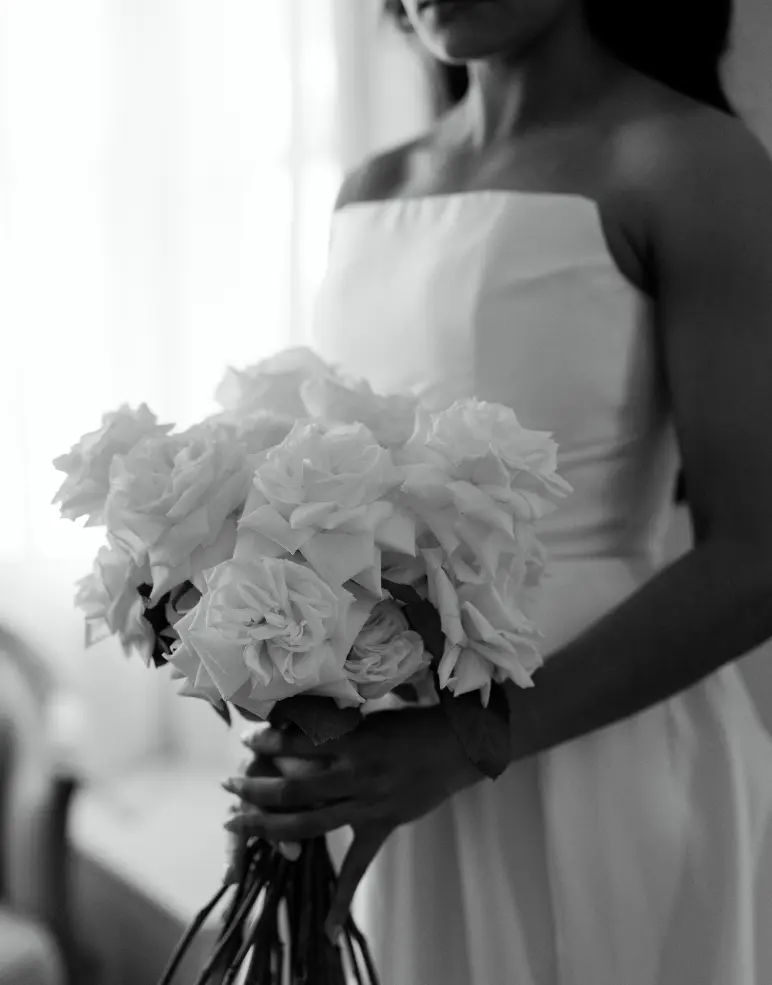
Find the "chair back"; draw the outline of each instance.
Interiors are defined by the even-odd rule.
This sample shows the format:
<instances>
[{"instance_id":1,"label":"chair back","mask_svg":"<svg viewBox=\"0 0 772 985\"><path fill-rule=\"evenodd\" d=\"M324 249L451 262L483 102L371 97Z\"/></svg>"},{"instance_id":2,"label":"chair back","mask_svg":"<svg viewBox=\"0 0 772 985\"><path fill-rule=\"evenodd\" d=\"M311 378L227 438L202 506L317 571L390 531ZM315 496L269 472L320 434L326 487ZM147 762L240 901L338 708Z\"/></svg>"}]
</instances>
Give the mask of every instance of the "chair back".
<instances>
[{"instance_id":1,"label":"chair back","mask_svg":"<svg viewBox=\"0 0 772 985\"><path fill-rule=\"evenodd\" d=\"M67 834L68 808L79 781L62 758L56 718L67 705L59 680L39 655L13 632L0 625L0 902L8 910L44 928L56 943L68 985L83 985L83 954L74 925Z\"/></svg>"},{"instance_id":2,"label":"chair back","mask_svg":"<svg viewBox=\"0 0 772 985\"><path fill-rule=\"evenodd\" d=\"M0 893L5 902L24 913L38 910L38 891L45 877L41 869L51 861L42 856L37 839L38 819L44 820L48 811L54 767L48 743L47 712L55 687L53 676L39 656L13 633L0 627Z\"/></svg>"}]
</instances>

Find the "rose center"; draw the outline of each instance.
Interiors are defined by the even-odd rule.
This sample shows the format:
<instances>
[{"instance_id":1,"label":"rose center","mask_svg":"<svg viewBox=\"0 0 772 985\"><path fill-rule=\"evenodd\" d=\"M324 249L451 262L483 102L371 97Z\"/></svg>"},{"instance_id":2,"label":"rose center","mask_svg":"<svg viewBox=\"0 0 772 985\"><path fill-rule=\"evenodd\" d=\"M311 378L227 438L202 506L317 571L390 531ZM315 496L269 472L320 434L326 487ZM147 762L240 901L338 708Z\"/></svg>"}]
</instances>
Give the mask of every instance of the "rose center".
<instances>
[{"instance_id":1,"label":"rose center","mask_svg":"<svg viewBox=\"0 0 772 985\"><path fill-rule=\"evenodd\" d=\"M305 639L307 624L306 620L296 620L275 612L270 612L258 619L253 617L246 620L245 627L255 639L264 640L269 639L275 642L280 637L282 648L292 649L301 647Z\"/></svg>"}]
</instances>

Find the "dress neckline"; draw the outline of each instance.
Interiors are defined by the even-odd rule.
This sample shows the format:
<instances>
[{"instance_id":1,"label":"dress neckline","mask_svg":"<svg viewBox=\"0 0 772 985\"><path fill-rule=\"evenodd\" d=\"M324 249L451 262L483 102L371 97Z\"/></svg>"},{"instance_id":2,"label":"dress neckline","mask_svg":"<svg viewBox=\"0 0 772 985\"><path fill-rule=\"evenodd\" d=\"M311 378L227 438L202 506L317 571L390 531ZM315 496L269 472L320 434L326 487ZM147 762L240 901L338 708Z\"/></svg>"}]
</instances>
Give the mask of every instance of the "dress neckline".
<instances>
[{"instance_id":1,"label":"dress neckline","mask_svg":"<svg viewBox=\"0 0 772 985\"><path fill-rule=\"evenodd\" d=\"M345 203L334 211L332 218L358 215L378 215L386 213L395 213L400 216L409 217L433 209L441 211L454 209L459 210L476 203L494 203L500 207L511 205L548 205L573 206L589 218L609 260L617 267L616 261L610 247L603 217L599 203L588 196L577 193L559 192L524 191L508 189L471 189L453 192L398 196L380 199L367 199Z\"/></svg>"},{"instance_id":2,"label":"dress neckline","mask_svg":"<svg viewBox=\"0 0 772 985\"><path fill-rule=\"evenodd\" d=\"M472 188L454 192L440 192L421 195L398 195L392 198L376 198L344 203L333 212L333 218L391 211L408 215L412 211L418 212L431 206L448 207L482 200L506 204L513 203L543 205L547 203L576 206L590 218L601 249L609 263L619 275L620 280L646 304L650 303L651 297L628 277L621 269L611 248L600 205L594 198L575 192L522 191L514 188Z\"/></svg>"},{"instance_id":3,"label":"dress neckline","mask_svg":"<svg viewBox=\"0 0 772 985\"><path fill-rule=\"evenodd\" d=\"M337 213L369 208L385 208L389 206L404 207L411 205L422 205L437 202L438 204L482 198L520 200L573 202L593 212L600 223L601 215L599 203L588 195L566 192L533 191L510 189L468 189L452 192L428 193L413 196L408 195L377 199L370 199L348 202L337 209Z\"/></svg>"},{"instance_id":4,"label":"dress neckline","mask_svg":"<svg viewBox=\"0 0 772 985\"><path fill-rule=\"evenodd\" d=\"M455 205L484 201L508 204L525 203L542 206L548 203L575 206L591 220L598 243L608 262L618 274L621 281L647 304L650 300L649 296L622 272L611 249L599 203L591 197L578 193L515 190L511 189L470 189L455 192L433 193L411 196L407 195L381 199L368 199L346 203L334 210L333 219L360 214L376 215L390 211L408 217L430 207L445 208Z\"/></svg>"}]
</instances>

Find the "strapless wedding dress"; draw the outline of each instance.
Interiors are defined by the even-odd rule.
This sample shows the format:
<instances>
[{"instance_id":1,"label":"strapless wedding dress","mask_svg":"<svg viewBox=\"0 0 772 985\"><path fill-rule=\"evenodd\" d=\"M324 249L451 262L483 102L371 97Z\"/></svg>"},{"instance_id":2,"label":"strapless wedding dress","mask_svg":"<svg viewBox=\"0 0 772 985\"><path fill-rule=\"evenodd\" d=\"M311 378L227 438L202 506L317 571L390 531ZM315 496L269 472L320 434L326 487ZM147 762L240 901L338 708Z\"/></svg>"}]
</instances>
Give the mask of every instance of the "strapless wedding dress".
<instances>
[{"instance_id":1,"label":"strapless wedding dress","mask_svg":"<svg viewBox=\"0 0 772 985\"><path fill-rule=\"evenodd\" d=\"M689 691L637 716L512 767L499 780L465 791L419 822L396 831L372 868L357 901L386 985L768 985L772 980L772 747L735 668L730 666ZM474 192L346 206L335 215L328 273L319 298L313 343L321 355L384 391L411 389L437 408L469 395L513 406L524 426L553 431L560 446L561 472L576 491L541 528L551 562L542 597L547 656L636 590L659 569L677 459L665 391L655 363L650 303L619 271L610 254L596 203L576 195Z\"/></svg>"}]
</instances>

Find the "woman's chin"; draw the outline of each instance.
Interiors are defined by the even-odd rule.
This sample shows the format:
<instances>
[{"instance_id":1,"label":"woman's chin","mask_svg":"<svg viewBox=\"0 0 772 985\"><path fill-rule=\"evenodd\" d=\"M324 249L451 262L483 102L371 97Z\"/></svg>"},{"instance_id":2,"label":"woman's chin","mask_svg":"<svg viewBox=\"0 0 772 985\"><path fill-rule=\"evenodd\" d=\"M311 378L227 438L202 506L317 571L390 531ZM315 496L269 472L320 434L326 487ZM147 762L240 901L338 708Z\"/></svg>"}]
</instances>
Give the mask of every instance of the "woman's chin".
<instances>
[{"instance_id":1,"label":"woman's chin","mask_svg":"<svg viewBox=\"0 0 772 985\"><path fill-rule=\"evenodd\" d=\"M502 57L507 52L502 47L500 38L487 38L479 33L458 29L449 29L432 36L431 41L425 42L428 49L439 60L448 64L463 64Z\"/></svg>"},{"instance_id":2,"label":"woman's chin","mask_svg":"<svg viewBox=\"0 0 772 985\"><path fill-rule=\"evenodd\" d=\"M427 12L420 34L425 45L440 60L452 63L461 63L501 56L505 51L502 45L503 36L501 18L496 16L496 9L488 10L488 4L458 0L460 2L448 2L437 5Z\"/></svg>"}]
</instances>

